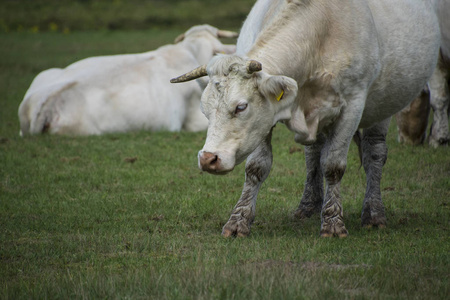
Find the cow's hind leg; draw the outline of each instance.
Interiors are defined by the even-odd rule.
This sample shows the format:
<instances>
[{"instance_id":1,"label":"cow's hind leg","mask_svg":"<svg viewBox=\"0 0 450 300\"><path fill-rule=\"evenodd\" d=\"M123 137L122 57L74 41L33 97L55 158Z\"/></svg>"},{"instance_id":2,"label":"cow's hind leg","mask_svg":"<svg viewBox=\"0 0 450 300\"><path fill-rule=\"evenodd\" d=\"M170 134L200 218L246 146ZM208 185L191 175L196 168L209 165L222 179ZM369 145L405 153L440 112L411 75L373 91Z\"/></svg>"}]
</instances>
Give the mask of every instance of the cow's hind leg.
<instances>
[{"instance_id":1,"label":"cow's hind leg","mask_svg":"<svg viewBox=\"0 0 450 300\"><path fill-rule=\"evenodd\" d=\"M366 191L363 205L361 218L362 226L372 227L373 226L382 227L386 226L386 219L384 206L382 202L381 195L380 183L382 175L382 169L387 159L387 154L386 137L390 120L390 118L370 128L363 131L363 137L361 143L363 164L366 175Z\"/></svg>"},{"instance_id":2,"label":"cow's hind leg","mask_svg":"<svg viewBox=\"0 0 450 300\"><path fill-rule=\"evenodd\" d=\"M320 213L323 202L323 175L320 164L320 157L322 148L324 143L324 139L323 135L319 135L315 144L309 146L305 146L305 156L307 176L304 189L303 195L299 206L293 216L300 219L311 217L314 213Z\"/></svg>"},{"instance_id":3,"label":"cow's hind leg","mask_svg":"<svg viewBox=\"0 0 450 300\"><path fill-rule=\"evenodd\" d=\"M449 71L445 68L440 60L429 82L430 96L430 100L433 111L433 122L430 131L429 140L429 144L435 148L441 145L447 145L449 141L448 115L449 111L450 94L447 80L450 76Z\"/></svg>"},{"instance_id":4,"label":"cow's hind leg","mask_svg":"<svg viewBox=\"0 0 450 300\"><path fill-rule=\"evenodd\" d=\"M265 179L268 177L272 164L272 160L271 133L270 133L263 143L248 157L245 169L246 177L244 187L240 198L233 210L228 222L223 226L222 235L226 237L233 236L247 236L250 232L251 225L255 217L256 199L260 188Z\"/></svg>"}]
</instances>

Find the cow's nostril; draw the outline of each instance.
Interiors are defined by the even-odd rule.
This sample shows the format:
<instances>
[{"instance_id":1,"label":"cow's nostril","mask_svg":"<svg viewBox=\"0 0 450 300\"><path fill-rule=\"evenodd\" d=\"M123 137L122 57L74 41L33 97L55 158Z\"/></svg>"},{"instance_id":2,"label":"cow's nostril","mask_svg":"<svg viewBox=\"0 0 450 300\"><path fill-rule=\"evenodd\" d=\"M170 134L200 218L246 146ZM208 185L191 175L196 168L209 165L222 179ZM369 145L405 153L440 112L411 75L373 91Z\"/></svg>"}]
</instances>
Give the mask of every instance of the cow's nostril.
<instances>
[{"instance_id":1,"label":"cow's nostril","mask_svg":"<svg viewBox=\"0 0 450 300\"><path fill-rule=\"evenodd\" d=\"M210 160L210 165L215 165L218 161L218 156L216 155L215 154L212 158L211 162Z\"/></svg>"},{"instance_id":2,"label":"cow's nostril","mask_svg":"<svg viewBox=\"0 0 450 300\"><path fill-rule=\"evenodd\" d=\"M220 165L220 161L219 156L213 153L207 152L203 152L199 157L199 164L202 170L207 171L212 171L216 170L219 166Z\"/></svg>"}]
</instances>

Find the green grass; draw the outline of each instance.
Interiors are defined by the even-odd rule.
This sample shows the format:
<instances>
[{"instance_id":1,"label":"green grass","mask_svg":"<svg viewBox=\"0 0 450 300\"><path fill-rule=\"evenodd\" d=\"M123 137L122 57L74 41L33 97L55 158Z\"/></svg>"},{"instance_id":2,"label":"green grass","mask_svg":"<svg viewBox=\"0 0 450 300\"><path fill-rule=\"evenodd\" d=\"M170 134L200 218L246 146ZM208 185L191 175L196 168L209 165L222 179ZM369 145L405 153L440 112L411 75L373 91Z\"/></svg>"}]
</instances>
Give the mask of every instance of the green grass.
<instances>
[{"instance_id":1,"label":"green grass","mask_svg":"<svg viewBox=\"0 0 450 300\"><path fill-rule=\"evenodd\" d=\"M41 32L45 31L62 32L67 32L85 30L123 30L160 28L187 28L196 24L207 23L215 26L219 24L224 27L239 28L255 1L250 0L122 0L8 0L2 0L0 4L0 32Z\"/></svg>"},{"instance_id":2,"label":"green grass","mask_svg":"<svg viewBox=\"0 0 450 300\"><path fill-rule=\"evenodd\" d=\"M305 179L303 149L293 142L293 135L280 124L274 131L274 168L262 188L258 201L256 221L248 238L227 239L220 237L220 232L240 194L243 183L243 165L227 176L217 177L201 173L197 168L196 153L203 146L205 133L140 132L92 137L39 136L22 139L18 135L17 109L34 76L43 69L65 65L87 56L105 54L143 52L172 41L182 31L176 30L154 31L51 33L18 33L0 34L0 199L0 299L81 298L138 299L446 299L449 294L450 245L449 234L450 208L450 157L448 148L433 149L427 146L413 148L396 143L395 121L391 127L388 139L389 157L383 173L382 190L389 226L383 230L368 230L360 227L360 212L364 195L365 175L359 164L356 147L351 145L348 166L341 188L346 225L351 235L344 239L323 239L319 237L320 216L299 222L289 217L299 202ZM128 158L138 158L133 164Z\"/></svg>"}]
</instances>

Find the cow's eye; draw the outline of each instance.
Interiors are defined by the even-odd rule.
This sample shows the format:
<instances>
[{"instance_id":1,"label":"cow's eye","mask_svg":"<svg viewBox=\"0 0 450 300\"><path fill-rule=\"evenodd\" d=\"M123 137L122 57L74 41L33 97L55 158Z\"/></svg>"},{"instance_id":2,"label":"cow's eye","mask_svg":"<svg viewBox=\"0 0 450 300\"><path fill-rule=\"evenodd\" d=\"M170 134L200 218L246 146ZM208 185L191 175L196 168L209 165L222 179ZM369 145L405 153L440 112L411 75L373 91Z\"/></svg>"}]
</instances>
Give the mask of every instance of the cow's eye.
<instances>
[{"instance_id":1,"label":"cow's eye","mask_svg":"<svg viewBox=\"0 0 450 300\"><path fill-rule=\"evenodd\" d=\"M246 104L241 104L237 106L235 110L235 114L237 114L244 111L244 109L245 111L248 105Z\"/></svg>"}]
</instances>

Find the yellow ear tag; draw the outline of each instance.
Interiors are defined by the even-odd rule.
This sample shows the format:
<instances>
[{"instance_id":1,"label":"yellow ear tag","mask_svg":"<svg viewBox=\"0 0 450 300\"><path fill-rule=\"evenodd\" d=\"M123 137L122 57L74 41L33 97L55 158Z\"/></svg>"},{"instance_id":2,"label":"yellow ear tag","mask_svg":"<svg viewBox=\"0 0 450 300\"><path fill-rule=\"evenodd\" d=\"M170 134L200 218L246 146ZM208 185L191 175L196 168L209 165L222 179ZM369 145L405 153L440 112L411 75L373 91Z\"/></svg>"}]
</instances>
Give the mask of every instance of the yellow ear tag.
<instances>
[{"instance_id":1,"label":"yellow ear tag","mask_svg":"<svg viewBox=\"0 0 450 300\"><path fill-rule=\"evenodd\" d=\"M278 101L280 101L282 98L284 94L284 90L282 90L278 97L275 99Z\"/></svg>"}]
</instances>

